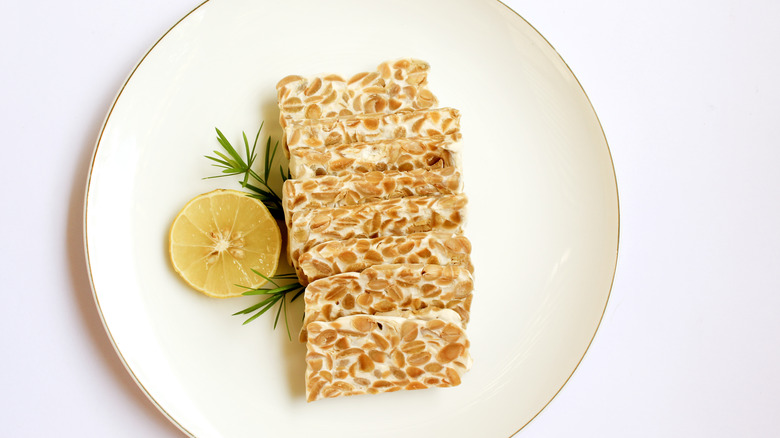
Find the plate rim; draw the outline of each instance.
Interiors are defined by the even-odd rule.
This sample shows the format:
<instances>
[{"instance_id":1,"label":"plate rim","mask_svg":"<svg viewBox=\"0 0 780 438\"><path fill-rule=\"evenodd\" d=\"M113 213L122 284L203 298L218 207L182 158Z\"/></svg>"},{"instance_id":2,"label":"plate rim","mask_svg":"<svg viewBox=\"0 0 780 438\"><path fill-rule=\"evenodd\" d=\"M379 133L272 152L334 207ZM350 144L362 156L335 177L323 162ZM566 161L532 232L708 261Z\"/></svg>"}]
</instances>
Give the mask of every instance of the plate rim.
<instances>
[{"instance_id":1,"label":"plate rim","mask_svg":"<svg viewBox=\"0 0 780 438\"><path fill-rule=\"evenodd\" d=\"M558 389L544 405L524 424L512 434L509 438L513 437L534 420L537 416L541 414L558 395L563 389L572 377L586 356L597 335L609 304L615 279L619 257L621 223L619 190L614 162L609 142L600 119L590 98L585 89L574 72L563 57L547 38L532 24L516 11L501 0L493 0L499 3L524 22L539 35L542 39L553 51L569 72L588 103L597 123L605 144L607 153L612 171L612 178L615 183L616 219L616 235L614 264L612 276L603 309L590 340L577 363Z\"/></svg>"},{"instance_id":2,"label":"plate rim","mask_svg":"<svg viewBox=\"0 0 780 438\"><path fill-rule=\"evenodd\" d=\"M96 157L107 126L113 112L122 95L136 72L146 59L163 40L180 24L211 0L204 0L184 15L172 25L150 46L136 63L117 92L105 117L94 145L85 186L82 227L84 252L90 287L94 301L100 317L101 323L115 352L119 358L123 366L146 397L171 423L188 436L194 438L198 438L179 422L160 404L143 384L129 365L127 360L118 346L104 315L93 277L89 251L88 217L89 197Z\"/></svg>"},{"instance_id":3,"label":"plate rim","mask_svg":"<svg viewBox=\"0 0 780 438\"><path fill-rule=\"evenodd\" d=\"M173 425L190 437L197 438L156 400L129 365L127 360L119 348L106 320L93 279L91 261L89 251L88 217L89 197L96 156L111 116L118 102L134 75L146 59L165 38L180 24L211 0L203 0L168 28L145 52L129 73L115 96L105 117L94 145L85 185L82 215L82 226L84 253L90 287L101 322L112 346L123 366L146 397ZM560 393L567 384L581 364L591 347L599 330L609 304L615 280L619 258L621 227L620 200L618 182L611 149L601 121L589 96L574 72L558 51L542 33L520 14L501 0L482 0L488 3L498 3L530 27L549 47L566 68L585 98L601 133L612 170L612 179L615 184L616 218L616 236L613 269L604 305L593 333L577 363L557 390L543 406L513 433L509 437L513 437L539 416Z\"/></svg>"}]
</instances>

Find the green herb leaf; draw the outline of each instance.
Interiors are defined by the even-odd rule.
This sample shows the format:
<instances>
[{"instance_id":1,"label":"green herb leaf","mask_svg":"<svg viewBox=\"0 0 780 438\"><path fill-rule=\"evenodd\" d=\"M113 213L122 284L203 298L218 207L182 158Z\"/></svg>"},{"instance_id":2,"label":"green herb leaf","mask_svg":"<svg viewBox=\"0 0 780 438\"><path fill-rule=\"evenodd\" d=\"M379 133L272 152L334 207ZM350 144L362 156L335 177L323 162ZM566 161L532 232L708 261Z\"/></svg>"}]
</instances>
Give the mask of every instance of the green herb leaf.
<instances>
[{"instance_id":1,"label":"green herb leaf","mask_svg":"<svg viewBox=\"0 0 780 438\"><path fill-rule=\"evenodd\" d=\"M242 295L248 296L259 295L285 294L288 292L301 287L301 285L297 283L292 283L294 284L290 284L272 289L254 289L243 293Z\"/></svg>"},{"instance_id":2,"label":"green herb leaf","mask_svg":"<svg viewBox=\"0 0 780 438\"><path fill-rule=\"evenodd\" d=\"M280 274L272 277L268 277L253 269L252 272L268 281L274 287L258 288L251 288L239 285L238 286L248 290L241 295L248 296L265 296L264 299L257 303L233 314L232 316L253 314L252 316L245 320L243 324L246 324L256 319L278 304L278 307L275 314L273 326L275 330L280 320L280 315L284 312L284 320L289 339L291 339L288 316L287 313L288 303L287 296L290 295L289 303L291 303L301 296L305 290L305 286L301 285L297 280L297 275L293 273ZM287 284L279 285L281 281L293 281Z\"/></svg>"},{"instance_id":3,"label":"green herb leaf","mask_svg":"<svg viewBox=\"0 0 780 438\"><path fill-rule=\"evenodd\" d=\"M218 142L222 149L213 151L213 156L205 156L212 161L212 165L220 169L222 174L205 177L204 179L218 178L228 176L239 176L241 187L250 191L250 195L260 200L268 207L269 211L275 218L280 219L284 217L281 197L270 186L271 170L278 151L279 141L274 142L270 136L266 140L262 172L259 174L252 169L254 162L257 157L256 149L264 123L261 123L251 148L246 133L242 131L242 138L244 145L243 151L247 159L242 157L220 129L215 128ZM289 178L289 169L286 176L282 166L280 164L280 174L282 182ZM250 182L250 179L257 183Z\"/></svg>"},{"instance_id":4,"label":"green herb leaf","mask_svg":"<svg viewBox=\"0 0 780 438\"><path fill-rule=\"evenodd\" d=\"M257 156L257 147L264 124L263 121L258 129L251 147L246 133L242 131L243 148L236 149L219 129L215 128L217 141L221 148L213 151L213 155L204 156L221 172L216 175L205 177L204 179L219 178L229 176L238 176L241 187L249 191L248 195L260 200L276 219L284 219L282 199L270 185L270 181L279 146L279 141L274 141L269 135L266 140L262 168L259 173L252 169ZM270 278L253 269L253 272L268 281L273 287L255 289L238 285L248 290L242 294L248 296L263 296L261 301L232 315L252 315L243 324L250 323L278 304L274 321L274 329L278 324L283 312L288 335L291 339L287 313L287 295L291 294L288 302L292 302L303 294L306 288L298 282L296 273L281 274ZM286 170L280 163L279 174L282 184L291 177L289 169ZM280 286L279 282L288 282ZM237 151L242 150L244 156Z\"/></svg>"}]
</instances>

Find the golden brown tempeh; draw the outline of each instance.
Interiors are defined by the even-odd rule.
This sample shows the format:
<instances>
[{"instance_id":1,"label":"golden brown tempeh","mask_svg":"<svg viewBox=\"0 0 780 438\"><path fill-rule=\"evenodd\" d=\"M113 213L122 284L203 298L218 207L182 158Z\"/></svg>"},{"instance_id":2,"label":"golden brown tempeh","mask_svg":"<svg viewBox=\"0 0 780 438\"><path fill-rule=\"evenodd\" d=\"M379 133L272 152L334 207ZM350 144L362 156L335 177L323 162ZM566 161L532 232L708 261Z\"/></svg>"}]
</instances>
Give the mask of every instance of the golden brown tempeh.
<instances>
[{"instance_id":1,"label":"golden brown tempeh","mask_svg":"<svg viewBox=\"0 0 780 438\"><path fill-rule=\"evenodd\" d=\"M309 338L307 345L305 385L308 401L351 395L421 389L431 387L449 387L459 385L463 374L470 368L472 360L469 353L469 341L454 312L445 310L437 312L439 316L429 320L413 319L397 317L358 315L343 317L331 322L313 322L308 325Z\"/></svg>"},{"instance_id":2,"label":"golden brown tempeh","mask_svg":"<svg viewBox=\"0 0 780 438\"><path fill-rule=\"evenodd\" d=\"M283 128L292 120L329 118L357 114L380 113L431 108L437 104L437 100L427 86L428 63L416 59L406 58L397 60L382 62L375 71L355 74L348 80L334 74L319 75L306 78L296 75L287 76L277 83L277 100L280 110L280 123Z\"/></svg>"},{"instance_id":3,"label":"golden brown tempeh","mask_svg":"<svg viewBox=\"0 0 780 438\"><path fill-rule=\"evenodd\" d=\"M344 272L359 272L371 266L383 264L436 264L447 265L452 264L464 267L473 273L470 256L471 243L465 236L433 232L435 233L416 233L404 236L391 236L375 238L356 238L343 241L332 241L316 245L300 256L297 271L301 284L307 284L318 279Z\"/></svg>"},{"instance_id":4,"label":"golden brown tempeh","mask_svg":"<svg viewBox=\"0 0 780 438\"><path fill-rule=\"evenodd\" d=\"M456 195L423 196L396 198L359 205L331 208L322 208L298 212L292 218L288 236L288 247L289 257L295 268L301 254L313 246L322 243L335 240L345 240L353 238L372 238L384 236L399 236L419 232L444 232L455 234L462 232L466 219L466 211L467 197L461 193Z\"/></svg>"},{"instance_id":5,"label":"golden brown tempeh","mask_svg":"<svg viewBox=\"0 0 780 438\"><path fill-rule=\"evenodd\" d=\"M419 169L408 172L391 171L350 174L339 176L326 176L302 180L290 179L285 182L283 188L283 204L286 222L289 228L293 214L319 208L330 208L356 205L396 198L412 196L430 196L459 193L461 189L460 173L457 169L450 167L430 171Z\"/></svg>"},{"instance_id":6,"label":"golden brown tempeh","mask_svg":"<svg viewBox=\"0 0 780 438\"><path fill-rule=\"evenodd\" d=\"M450 108L442 108L384 114L355 115L347 117L312 120L299 120L291 122L285 129L284 138L285 151L288 156L298 147L328 147L351 143L409 138L429 137L455 134L459 132L460 111Z\"/></svg>"},{"instance_id":7,"label":"golden brown tempeh","mask_svg":"<svg viewBox=\"0 0 780 438\"><path fill-rule=\"evenodd\" d=\"M427 87L428 63L407 58L380 64L376 71L360 73L348 79L332 74L307 77L287 76L276 84L284 153L289 157L290 179L284 183L282 201L287 229L288 257L305 289L305 315L300 340L307 343L305 384L307 401L351 395L460 385L462 375L472 366L465 329L469 317L474 285L470 241L461 234L465 226L467 197L462 193L460 166L460 112L452 108L435 108L439 101Z\"/></svg>"},{"instance_id":8,"label":"golden brown tempeh","mask_svg":"<svg viewBox=\"0 0 780 438\"><path fill-rule=\"evenodd\" d=\"M391 264L372 266L358 273L352 272L338 274L314 281L305 290L305 318L300 337L301 342L306 341L306 326L313 321L331 321L341 317L356 314L378 314L390 312L415 312L424 309L450 309L458 313L464 325L468 322L474 284L472 274L465 268L453 265Z\"/></svg>"},{"instance_id":9,"label":"golden brown tempeh","mask_svg":"<svg viewBox=\"0 0 780 438\"><path fill-rule=\"evenodd\" d=\"M417 169L429 170L452 167L460 168L460 134L423 138L388 140L372 142L362 142L326 147L298 147L293 150L289 158L289 167L292 178L302 179L325 175L344 175L377 171L411 171Z\"/></svg>"}]
</instances>

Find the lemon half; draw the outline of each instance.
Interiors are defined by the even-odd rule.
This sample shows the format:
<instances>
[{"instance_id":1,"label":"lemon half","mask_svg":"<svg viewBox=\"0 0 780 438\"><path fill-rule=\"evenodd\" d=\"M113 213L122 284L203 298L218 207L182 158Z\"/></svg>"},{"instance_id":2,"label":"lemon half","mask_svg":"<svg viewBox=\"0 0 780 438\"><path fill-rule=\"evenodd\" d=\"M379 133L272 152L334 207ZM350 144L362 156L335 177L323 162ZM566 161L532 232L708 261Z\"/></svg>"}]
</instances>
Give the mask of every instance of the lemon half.
<instances>
[{"instance_id":1,"label":"lemon half","mask_svg":"<svg viewBox=\"0 0 780 438\"><path fill-rule=\"evenodd\" d=\"M197 196L188 202L174 220L169 233L169 256L175 270L191 287L209 296L223 298L239 296L249 288L257 288L267 281L254 273L253 269L268 277L273 276L277 268L282 244L281 234L278 224L261 201L236 190L216 190Z\"/></svg>"}]
</instances>

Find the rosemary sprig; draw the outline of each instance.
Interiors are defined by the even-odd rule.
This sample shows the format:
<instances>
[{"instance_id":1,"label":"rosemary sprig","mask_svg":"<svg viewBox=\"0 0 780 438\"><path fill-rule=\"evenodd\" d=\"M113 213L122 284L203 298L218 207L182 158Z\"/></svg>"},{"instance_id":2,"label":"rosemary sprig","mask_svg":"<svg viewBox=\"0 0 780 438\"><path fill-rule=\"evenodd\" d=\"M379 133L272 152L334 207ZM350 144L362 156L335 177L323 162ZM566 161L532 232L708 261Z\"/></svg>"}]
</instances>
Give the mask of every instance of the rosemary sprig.
<instances>
[{"instance_id":1,"label":"rosemary sprig","mask_svg":"<svg viewBox=\"0 0 780 438\"><path fill-rule=\"evenodd\" d=\"M240 176L240 183L242 187L251 191L249 195L261 200L275 218L283 220L284 216L281 197L268 185L273 165L278 150L279 142L274 142L268 135L263 158L263 166L259 174L252 169L257 157L256 149L264 123L262 122L258 130L251 148L246 134L242 132L244 147L244 159L219 129L215 127L218 142L224 151L214 150L214 156L206 156L214 166L222 169L221 174L209 177L206 179L230 176ZM306 288L299 283L295 273L277 275L270 278L253 269L254 274L262 277L275 287L269 288L260 288L254 289L241 285L236 285L249 290L242 294L248 296L262 295L264 297L260 302L233 314L233 316L252 314L243 324L251 322L267 312L278 304L274 321L275 330L283 311L288 337L291 339L287 313L287 306L298 298ZM280 163L278 171L283 184L290 177L289 169L286 173ZM277 282L289 282L281 286ZM286 300L288 294L292 294L290 299Z\"/></svg>"},{"instance_id":2,"label":"rosemary sprig","mask_svg":"<svg viewBox=\"0 0 780 438\"><path fill-rule=\"evenodd\" d=\"M275 218L280 219L284 217L281 197L270 187L269 182L272 166L278 150L279 142L273 142L271 136L267 138L263 163L262 173L258 174L252 168L257 156L256 150L260 134L264 126L264 121L257 132L251 150L246 133L242 132L244 144L244 150L245 160L219 129L215 127L218 142L224 151L213 150L214 157L206 154L206 158L212 161L215 167L222 169L221 174L208 177L206 179L240 175L241 177L240 183L242 187L251 191L250 195L262 201ZM289 178L289 170L286 174L280 164L279 169L282 182ZM260 184L250 182L250 178L255 181Z\"/></svg>"},{"instance_id":3,"label":"rosemary sprig","mask_svg":"<svg viewBox=\"0 0 780 438\"><path fill-rule=\"evenodd\" d=\"M243 322L244 325L256 319L265 313L279 303L273 326L276 330L282 311L284 314L284 320L288 336L291 340L291 335L288 320L286 295L293 294L288 302L292 303L304 292L305 287L298 283L296 274L281 274L270 278L253 269L252 270L255 274L260 276L272 284L274 288L259 288L253 289L243 286L237 285L248 289L243 295L248 296L262 295L266 297L260 302L233 314L233 316L240 315L254 314ZM291 283L280 286L276 281L286 281L289 280L297 280Z\"/></svg>"}]
</instances>

